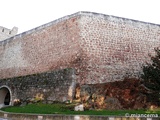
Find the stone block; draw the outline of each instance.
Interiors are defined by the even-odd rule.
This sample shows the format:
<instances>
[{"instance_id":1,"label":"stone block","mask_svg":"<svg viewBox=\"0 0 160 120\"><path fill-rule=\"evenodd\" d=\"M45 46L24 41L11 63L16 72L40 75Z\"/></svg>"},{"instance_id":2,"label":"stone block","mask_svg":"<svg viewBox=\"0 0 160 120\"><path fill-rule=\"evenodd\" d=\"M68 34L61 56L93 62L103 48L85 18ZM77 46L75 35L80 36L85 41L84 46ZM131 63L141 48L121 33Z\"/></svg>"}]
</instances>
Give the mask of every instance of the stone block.
<instances>
[{"instance_id":1,"label":"stone block","mask_svg":"<svg viewBox=\"0 0 160 120\"><path fill-rule=\"evenodd\" d=\"M76 106L75 106L74 110L77 111L84 111L84 107L83 104L81 104Z\"/></svg>"}]
</instances>

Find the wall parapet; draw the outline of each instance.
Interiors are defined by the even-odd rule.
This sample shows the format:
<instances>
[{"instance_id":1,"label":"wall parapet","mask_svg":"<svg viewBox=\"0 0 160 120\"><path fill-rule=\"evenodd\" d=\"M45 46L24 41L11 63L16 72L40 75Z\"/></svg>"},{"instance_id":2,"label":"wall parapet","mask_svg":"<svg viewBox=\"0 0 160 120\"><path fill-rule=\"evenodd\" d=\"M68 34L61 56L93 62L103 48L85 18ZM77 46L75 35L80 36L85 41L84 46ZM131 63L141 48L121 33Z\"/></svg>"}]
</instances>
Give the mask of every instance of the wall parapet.
<instances>
[{"instance_id":1,"label":"wall parapet","mask_svg":"<svg viewBox=\"0 0 160 120\"><path fill-rule=\"evenodd\" d=\"M2 41L6 39L16 35L18 31L18 28L16 27L11 28L13 29L8 29L4 27L0 26L0 41Z\"/></svg>"}]
</instances>

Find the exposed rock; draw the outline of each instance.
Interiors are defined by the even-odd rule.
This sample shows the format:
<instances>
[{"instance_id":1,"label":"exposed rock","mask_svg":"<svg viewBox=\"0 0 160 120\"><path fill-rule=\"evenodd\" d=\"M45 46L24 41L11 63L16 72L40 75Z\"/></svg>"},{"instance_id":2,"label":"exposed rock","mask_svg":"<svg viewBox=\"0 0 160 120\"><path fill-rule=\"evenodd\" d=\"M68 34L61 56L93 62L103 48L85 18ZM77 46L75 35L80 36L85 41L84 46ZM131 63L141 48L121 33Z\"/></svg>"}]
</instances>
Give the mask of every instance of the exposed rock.
<instances>
[{"instance_id":1,"label":"exposed rock","mask_svg":"<svg viewBox=\"0 0 160 120\"><path fill-rule=\"evenodd\" d=\"M14 99L14 103L13 104L14 106L18 106L21 105L21 100L19 99Z\"/></svg>"},{"instance_id":2,"label":"exposed rock","mask_svg":"<svg viewBox=\"0 0 160 120\"><path fill-rule=\"evenodd\" d=\"M81 87L80 96L82 102L87 102L91 96L91 87L88 85L84 85Z\"/></svg>"},{"instance_id":3,"label":"exposed rock","mask_svg":"<svg viewBox=\"0 0 160 120\"><path fill-rule=\"evenodd\" d=\"M83 104L81 104L76 106L75 106L74 110L77 111L84 111L84 107Z\"/></svg>"},{"instance_id":4,"label":"exposed rock","mask_svg":"<svg viewBox=\"0 0 160 120\"><path fill-rule=\"evenodd\" d=\"M75 94L76 92L75 97L76 99L80 99L80 89L81 91L80 86L79 84L76 85Z\"/></svg>"},{"instance_id":5,"label":"exposed rock","mask_svg":"<svg viewBox=\"0 0 160 120\"><path fill-rule=\"evenodd\" d=\"M20 106L26 106L27 104L27 102L23 102Z\"/></svg>"},{"instance_id":6,"label":"exposed rock","mask_svg":"<svg viewBox=\"0 0 160 120\"><path fill-rule=\"evenodd\" d=\"M75 95L76 101L80 103L80 102L84 104L85 109L107 109L111 110L124 109L144 109L148 108L152 105L156 106L158 105L157 101L153 99L152 96L154 95L148 95L151 94L149 90L144 87L140 80L136 79L126 79L122 81L110 82L111 83L96 84L91 84L79 86L76 88L76 92L77 91ZM152 97L152 100L153 101L148 100L151 99Z\"/></svg>"},{"instance_id":7,"label":"exposed rock","mask_svg":"<svg viewBox=\"0 0 160 120\"><path fill-rule=\"evenodd\" d=\"M109 97L107 96L105 100L106 104L106 109L113 110L117 110L122 109L122 107L118 99L117 98Z\"/></svg>"}]
</instances>

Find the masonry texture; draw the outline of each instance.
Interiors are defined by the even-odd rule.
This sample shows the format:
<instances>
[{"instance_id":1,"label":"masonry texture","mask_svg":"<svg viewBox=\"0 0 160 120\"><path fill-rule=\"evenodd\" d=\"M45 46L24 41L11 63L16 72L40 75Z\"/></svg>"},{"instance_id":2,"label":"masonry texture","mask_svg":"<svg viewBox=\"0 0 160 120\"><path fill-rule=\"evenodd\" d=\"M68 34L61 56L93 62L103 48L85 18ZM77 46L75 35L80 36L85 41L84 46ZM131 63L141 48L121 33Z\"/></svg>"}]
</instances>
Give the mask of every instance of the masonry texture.
<instances>
[{"instance_id":1,"label":"masonry texture","mask_svg":"<svg viewBox=\"0 0 160 120\"><path fill-rule=\"evenodd\" d=\"M0 42L0 77L1 79L27 75L60 69L69 68L73 68L76 70L75 74L77 75L76 79L78 83L85 84L85 83L90 84L101 83L114 81L121 80L125 77L138 77L141 72L142 72L141 67L145 62L150 60L147 54L154 54L154 48L160 46L160 26L158 25L122 18L100 14L87 12L79 12L72 15L64 17L21 34L15 36L9 39Z\"/></svg>"},{"instance_id":2,"label":"masonry texture","mask_svg":"<svg viewBox=\"0 0 160 120\"><path fill-rule=\"evenodd\" d=\"M10 100L11 104L13 104L17 101L14 100L17 100L23 103L27 102L32 101L42 100L46 102L61 101L61 102L69 100L72 100L75 86L75 81L74 70L69 68L68 69L52 71L43 73L35 74L24 76L17 77L5 79L1 79L0 82L0 86L3 85L4 87L0 87L0 93L2 90L5 86L9 86L7 87L10 88ZM3 97L1 93L1 95L0 102L1 107L3 104L3 100L1 100L4 97L5 100L5 94Z\"/></svg>"},{"instance_id":3,"label":"masonry texture","mask_svg":"<svg viewBox=\"0 0 160 120\"><path fill-rule=\"evenodd\" d=\"M13 27L12 30L5 28L1 26L0 27L0 41L2 41L8 38L12 37L16 35L18 31L18 28L17 27Z\"/></svg>"}]
</instances>

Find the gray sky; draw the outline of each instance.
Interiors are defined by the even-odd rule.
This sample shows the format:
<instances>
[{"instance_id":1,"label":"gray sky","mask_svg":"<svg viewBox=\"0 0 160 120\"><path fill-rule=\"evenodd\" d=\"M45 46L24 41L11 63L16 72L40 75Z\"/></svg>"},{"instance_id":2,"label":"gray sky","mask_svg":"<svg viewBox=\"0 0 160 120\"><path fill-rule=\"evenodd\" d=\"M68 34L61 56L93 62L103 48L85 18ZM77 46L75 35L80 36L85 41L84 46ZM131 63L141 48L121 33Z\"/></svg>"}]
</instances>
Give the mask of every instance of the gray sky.
<instances>
[{"instance_id":1,"label":"gray sky","mask_svg":"<svg viewBox=\"0 0 160 120\"><path fill-rule=\"evenodd\" d=\"M122 17L153 23L160 24L160 0L1 0L0 5L0 26L2 26L11 29L15 26L19 28L19 33L29 30L36 27L67 15L72 14L79 11L87 11L100 13Z\"/></svg>"}]
</instances>

